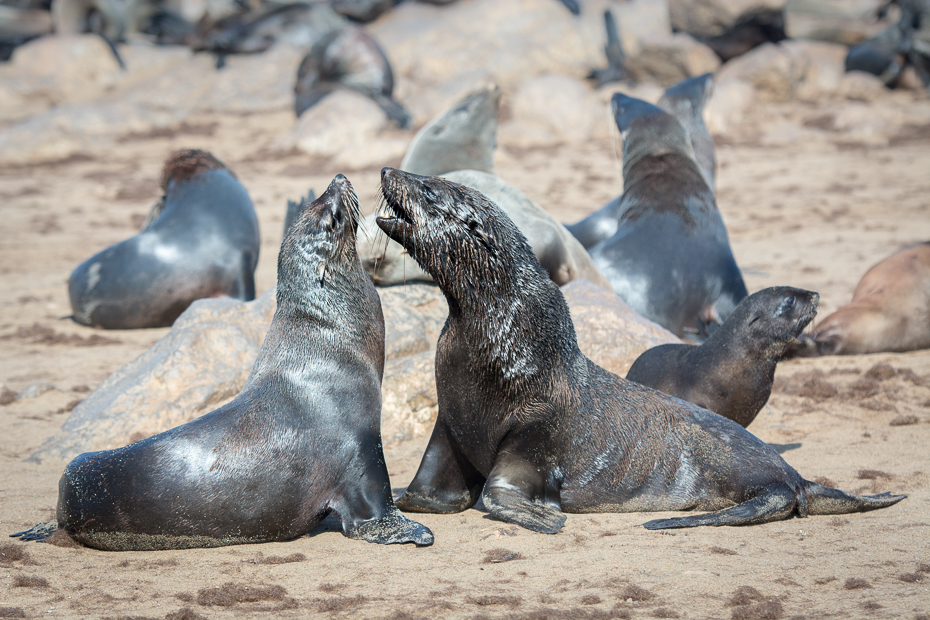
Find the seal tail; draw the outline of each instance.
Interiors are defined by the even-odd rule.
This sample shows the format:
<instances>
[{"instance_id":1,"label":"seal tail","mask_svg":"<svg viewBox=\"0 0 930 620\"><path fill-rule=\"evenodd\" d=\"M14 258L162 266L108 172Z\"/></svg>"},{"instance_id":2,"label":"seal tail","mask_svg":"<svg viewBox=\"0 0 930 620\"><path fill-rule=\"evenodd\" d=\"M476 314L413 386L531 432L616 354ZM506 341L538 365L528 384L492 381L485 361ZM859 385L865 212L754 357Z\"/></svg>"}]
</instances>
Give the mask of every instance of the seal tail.
<instances>
[{"instance_id":1,"label":"seal tail","mask_svg":"<svg viewBox=\"0 0 930 620\"><path fill-rule=\"evenodd\" d=\"M887 492L883 494L859 496L846 493L838 489L824 486L814 482L804 480L804 490L807 497L807 513L811 515L830 515L869 511L884 508L892 505L907 497L906 495L893 495Z\"/></svg>"}]
</instances>

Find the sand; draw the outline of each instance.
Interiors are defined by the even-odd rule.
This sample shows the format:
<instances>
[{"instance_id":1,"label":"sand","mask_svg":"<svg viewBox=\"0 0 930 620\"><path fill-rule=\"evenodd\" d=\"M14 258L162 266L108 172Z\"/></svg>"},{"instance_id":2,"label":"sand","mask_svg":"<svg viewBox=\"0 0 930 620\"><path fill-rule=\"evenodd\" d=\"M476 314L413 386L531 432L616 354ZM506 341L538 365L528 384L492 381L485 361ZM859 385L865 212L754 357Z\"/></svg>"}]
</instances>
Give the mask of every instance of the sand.
<instances>
[{"instance_id":1,"label":"sand","mask_svg":"<svg viewBox=\"0 0 930 620\"><path fill-rule=\"evenodd\" d=\"M662 514L569 515L561 534L541 535L496 520L475 509L456 515L417 515L436 535L433 547L381 546L344 538L331 521L292 542L202 550L112 553L77 547L0 540L0 617L98 618L353 617L373 618L490 617L543 618L927 618L930 608L930 351L788 361L779 365L776 392L749 430L781 450L785 459L803 475L856 493L903 492L909 498L886 510L835 517L796 518L760 526L648 532L639 525ZM56 389L0 407L0 533L5 535L54 517L61 463L33 464L22 460L59 429L70 408L116 369L144 351L168 330L96 331L70 322L66 283L70 270L89 255L134 233L158 193L156 179L162 163L172 148L208 148L234 170L253 196L263 231L257 282L259 294L273 285L286 200L326 186L335 173L345 172L357 189L364 209L375 209L380 167L349 171L293 153L272 155L263 147L294 123L289 111L260 114L210 115L187 121L187 133L136 136L102 156L0 169L0 309L0 393L47 381ZM718 202L750 291L781 283L816 290L822 295L821 317L847 302L866 268L908 243L930 239L930 140L925 131L896 134L886 145L862 146L824 130L781 142L758 138L774 121L796 128L820 113L816 104L757 104L744 121L719 139ZM499 146L498 172L563 221L575 221L617 194L622 185L616 143L607 137L533 150ZM396 494L412 479L427 438L422 437L393 446L386 455ZM887 94L887 100L904 108L929 105L922 96Z\"/></svg>"}]
</instances>

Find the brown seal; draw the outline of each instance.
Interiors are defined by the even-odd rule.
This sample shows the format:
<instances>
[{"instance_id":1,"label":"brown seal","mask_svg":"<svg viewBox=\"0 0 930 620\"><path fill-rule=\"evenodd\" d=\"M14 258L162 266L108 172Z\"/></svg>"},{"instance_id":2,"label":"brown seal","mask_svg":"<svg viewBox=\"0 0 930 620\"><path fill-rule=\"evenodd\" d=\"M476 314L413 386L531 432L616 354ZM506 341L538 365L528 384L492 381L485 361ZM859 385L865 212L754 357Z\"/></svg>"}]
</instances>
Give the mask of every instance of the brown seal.
<instances>
[{"instance_id":1,"label":"brown seal","mask_svg":"<svg viewBox=\"0 0 930 620\"><path fill-rule=\"evenodd\" d=\"M905 248L870 268L856 287L851 302L827 317L814 328L812 336L818 354L827 355L859 354L881 352L899 352L930 348L930 242L923 242Z\"/></svg>"},{"instance_id":2,"label":"brown seal","mask_svg":"<svg viewBox=\"0 0 930 620\"><path fill-rule=\"evenodd\" d=\"M356 249L358 202L350 183L339 174L321 197L303 211L284 239L278 261L277 309L251 373L241 393L227 405L179 427L122 448L79 455L66 467L60 482L56 524L79 543L106 550L156 550L291 540L312 530L330 511L339 517L344 535L373 542L431 544L434 536L427 528L402 516L394 504L381 444L380 423L385 327L378 294L360 264ZM21 534L27 539L41 538L50 531L43 525Z\"/></svg>"},{"instance_id":3,"label":"brown seal","mask_svg":"<svg viewBox=\"0 0 930 620\"><path fill-rule=\"evenodd\" d=\"M881 508L901 500L903 496L855 496L805 480L771 448L731 420L611 374L591 362L579 350L569 310L559 287L548 278L520 231L502 211L478 192L438 177L422 177L387 168L382 171L382 191L389 216L378 219L379 227L402 245L433 276L448 301L449 315L438 342L435 369L440 413L417 474L397 504L402 510L443 513L459 512L475 504L480 497L492 515L537 531L555 533L561 529L567 512L622 512L700 509L713 513L650 521L644 526L651 529L716 525L747 525L812 514L834 514Z\"/></svg>"},{"instance_id":4,"label":"brown seal","mask_svg":"<svg viewBox=\"0 0 930 620\"><path fill-rule=\"evenodd\" d=\"M685 344L666 344L651 348L638 357L627 374L627 379L695 404L732 420L745 427L751 423L768 400L771 393L777 363L793 339L797 338L815 316L819 297L818 293L790 287L770 287L757 292L742 300L727 320L700 346Z\"/></svg>"}]
</instances>

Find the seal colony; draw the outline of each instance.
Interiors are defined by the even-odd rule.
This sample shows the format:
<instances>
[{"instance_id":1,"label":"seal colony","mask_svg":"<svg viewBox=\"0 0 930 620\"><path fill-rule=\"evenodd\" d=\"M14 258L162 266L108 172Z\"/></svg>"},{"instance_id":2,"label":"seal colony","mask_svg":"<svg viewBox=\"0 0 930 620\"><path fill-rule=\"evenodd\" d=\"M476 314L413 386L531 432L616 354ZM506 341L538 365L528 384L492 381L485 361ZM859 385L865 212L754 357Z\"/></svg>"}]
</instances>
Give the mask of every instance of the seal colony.
<instances>
[{"instance_id":1,"label":"seal colony","mask_svg":"<svg viewBox=\"0 0 930 620\"><path fill-rule=\"evenodd\" d=\"M847 513L887 507L905 498L899 495L856 496L803 479L772 448L726 418L610 374L586 358L578 348L568 308L558 287L549 279L520 232L501 210L479 193L441 178L421 177L385 167L381 173L386 215L376 220L384 232L403 245L434 278L448 300L449 316L437 344L436 363L439 415L418 472L396 506L413 512L456 513L471 507L480 499L493 516L539 532L557 533L564 524L564 513L705 510L706 514L648 521L647 529L756 524L798 516Z\"/></svg>"},{"instance_id":2,"label":"seal colony","mask_svg":"<svg viewBox=\"0 0 930 620\"><path fill-rule=\"evenodd\" d=\"M769 287L744 298L724 324L699 346L684 344L667 344L651 348L638 357L627 373L626 379L652 388L705 408L747 427L756 417L770 397L777 363L788 348L815 316L819 298L818 293L790 287Z\"/></svg>"},{"instance_id":3,"label":"seal colony","mask_svg":"<svg viewBox=\"0 0 930 620\"><path fill-rule=\"evenodd\" d=\"M255 298L254 273L258 262L260 241L258 220L248 193L232 172L211 154L200 150L175 151L165 163L161 179L164 196L151 210L141 232L96 254L79 265L69 277L68 288L74 320L80 324L111 329L127 329L168 326L196 299L223 295L248 301Z\"/></svg>"},{"instance_id":4,"label":"seal colony","mask_svg":"<svg viewBox=\"0 0 930 620\"><path fill-rule=\"evenodd\" d=\"M59 527L83 545L112 551L174 549L290 540L308 532L331 512L339 516L345 536L371 542L433 544L431 530L401 515L393 501L380 436L381 389L384 361L384 322L378 294L360 265L356 249L358 202L350 183L339 174L320 198L303 210L283 241L278 263L277 309L250 376L240 394L227 405L179 427L119 449L81 454L67 466L60 481L56 524L42 524L19 534L26 539L41 539Z\"/></svg>"}]
</instances>

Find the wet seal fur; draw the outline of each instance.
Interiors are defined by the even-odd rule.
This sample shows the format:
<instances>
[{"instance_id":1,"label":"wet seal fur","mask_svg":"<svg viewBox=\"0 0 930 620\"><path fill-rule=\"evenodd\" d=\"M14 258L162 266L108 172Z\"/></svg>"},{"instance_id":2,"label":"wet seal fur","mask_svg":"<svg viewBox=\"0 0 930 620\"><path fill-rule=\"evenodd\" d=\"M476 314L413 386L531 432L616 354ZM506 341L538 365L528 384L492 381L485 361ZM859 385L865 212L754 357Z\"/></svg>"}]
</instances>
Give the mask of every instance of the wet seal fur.
<instances>
[{"instance_id":1,"label":"wet seal fur","mask_svg":"<svg viewBox=\"0 0 930 620\"><path fill-rule=\"evenodd\" d=\"M900 352L930 348L930 242L923 242L905 248L878 263L869 269L857 286L851 302L827 317L815 327L811 335L813 349L820 355L840 355L882 352Z\"/></svg>"},{"instance_id":2,"label":"wet seal fur","mask_svg":"<svg viewBox=\"0 0 930 620\"><path fill-rule=\"evenodd\" d=\"M436 363L439 415L417 474L397 504L403 511L453 513L472 507L480 497L492 515L539 532L556 533L562 528L566 512L620 512L700 509L716 512L647 522L644 527L655 529L713 525L747 525L812 514L835 514L881 508L901 500L903 496L854 496L803 479L771 448L731 420L610 374L588 359L579 351L569 310L559 289L546 275L520 232L504 213L477 192L440 178L422 177L387 168L382 171L382 189L387 215L378 219L379 227L404 246L435 279L448 301L449 316L437 344Z\"/></svg>"},{"instance_id":3,"label":"wet seal fur","mask_svg":"<svg viewBox=\"0 0 930 620\"><path fill-rule=\"evenodd\" d=\"M304 210L283 241L278 264L277 311L243 391L227 405L186 424L120 449L81 454L67 466L59 484L57 525L78 542L103 550L147 550L189 548L289 540L310 532L330 511L339 516L345 536L374 542L432 544L432 532L402 515L394 505L380 437L381 385L384 362L384 323L379 296L359 263L356 250L358 202L349 182L339 174L320 198ZM26 539L41 537L48 529L24 533Z\"/></svg>"},{"instance_id":4,"label":"wet seal fur","mask_svg":"<svg viewBox=\"0 0 930 620\"><path fill-rule=\"evenodd\" d=\"M713 89L714 83L713 74L707 74L686 79L669 88L664 92L657 105L675 117L685 128L688 132L696 160L711 190L715 190L716 158L715 145L703 119L704 109ZM622 194L579 222L565 226L587 250L609 238L617 232L622 214L621 208Z\"/></svg>"},{"instance_id":5,"label":"wet seal fur","mask_svg":"<svg viewBox=\"0 0 930 620\"><path fill-rule=\"evenodd\" d=\"M747 427L755 418L770 397L777 364L793 339L797 338L815 316L819 298L818 293L790 287L770 287L757 292L744 299L725 322L700 346L685 344L667 344L651 348L638 357L628 372L626 379L652 388L707 409Z\"/></svg>"},{"instance_id":6,"label":"wet seal fur","mask_svg":"<svg viewBox=\"0 0 930 620\"><path fill-rule=\"evenodd\" d=\"M196 299L223 295L247 301L255 298L254 273L258 262L260 243L259 226L252 202L246 190L231 171L209 153L195 150L174 152L164 166L162 177L163 198L153 207L141 232L96 254L79 265L69 277L68 288L74 320L81 324L112 329L126 329L169 326Z\"/></svg>"},{"instance_id":7,"label":"wet seal fur","mask_svg":"<svg viewBox=\"0 0 930 620\"><path fill-rule=\"evenodd\" d=\"M623 137L623 165L624 193L618 206L618 225L616 233L588 250L594 264L607 278L616 292L634 311L660 324L680 337L685 335L702 340L727 318L736 306L748 293L730 247L725 225L715 202L714 195L695 157L690 137L684 126L671 115L652 104L617 93L611 102L616 123Z\"/></svg>"}]
</instances>

